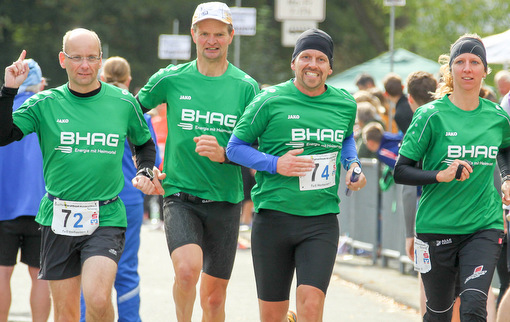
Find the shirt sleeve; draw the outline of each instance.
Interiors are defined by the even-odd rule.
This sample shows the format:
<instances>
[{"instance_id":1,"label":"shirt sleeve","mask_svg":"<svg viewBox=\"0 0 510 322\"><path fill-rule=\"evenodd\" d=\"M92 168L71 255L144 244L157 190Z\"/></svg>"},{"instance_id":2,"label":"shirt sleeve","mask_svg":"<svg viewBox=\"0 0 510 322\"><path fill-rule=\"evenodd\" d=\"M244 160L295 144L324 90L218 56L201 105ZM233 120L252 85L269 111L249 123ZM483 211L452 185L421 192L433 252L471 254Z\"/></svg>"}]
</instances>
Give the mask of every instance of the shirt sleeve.
<instances>
[{"instance_id":1,"label":"shirt sleeve","mask_svg":"<svg viewBox=\"0 0 510 322\"><path fill-rule=\"evenodd\" d=\"M238 164L254 169L258 171L265 171L274 174L277 172L277 165L278 157L269 154L263 153L252 147L250 143L242 140L238 138L233 134L230 139L226 150L228 159Z\"/></svg>"}]
</instances>

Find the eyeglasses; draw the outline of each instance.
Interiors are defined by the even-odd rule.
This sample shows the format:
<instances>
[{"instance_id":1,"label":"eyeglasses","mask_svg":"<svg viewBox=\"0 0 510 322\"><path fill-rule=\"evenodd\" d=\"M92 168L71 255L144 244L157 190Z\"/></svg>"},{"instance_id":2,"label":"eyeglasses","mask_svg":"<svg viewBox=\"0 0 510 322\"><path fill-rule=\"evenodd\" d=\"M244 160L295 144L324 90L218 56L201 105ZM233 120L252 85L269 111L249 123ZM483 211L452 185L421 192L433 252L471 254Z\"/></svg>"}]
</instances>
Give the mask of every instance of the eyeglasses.
<instances>
[{"instance_id":1,"label":"eyeglasses","mask_svg":"<svg viewBox=\"0 0 510 322\"><path fill-rule=\"evenodd\" d=\"M101 59L101 55L99 56L85 56L87 57L79 56L71 56L67 54L67 53L63 51L64 55L74 63L79 64L83 62L83 60L86 60L89 64L93 64L98 63Z\"/></svg>"}]
</instances>

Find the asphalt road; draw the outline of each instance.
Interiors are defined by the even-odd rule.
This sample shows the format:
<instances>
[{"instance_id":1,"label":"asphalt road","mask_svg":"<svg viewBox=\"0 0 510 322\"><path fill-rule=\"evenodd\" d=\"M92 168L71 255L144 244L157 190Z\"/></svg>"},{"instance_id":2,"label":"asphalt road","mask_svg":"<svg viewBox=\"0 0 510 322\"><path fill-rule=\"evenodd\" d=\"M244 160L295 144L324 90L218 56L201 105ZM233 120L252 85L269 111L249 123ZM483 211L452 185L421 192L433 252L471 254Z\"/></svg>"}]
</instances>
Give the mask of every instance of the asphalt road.
<instances>
[{"instance_id":1,"label":"asphalt road","mask_svg":"<svg viewBox=\"0 0 510 322\"><path fill-rule=\"evenodd\" d=\"M176 321L172 295L173 271L165 240L164 232L146 224L142 229L140 256L141 292L141 312L142 320L150 322L171 321ZM333 276L326 299L324 314L324 321L360 321L395 322L404 321L408 322L421 321L418 312L410 307L398 303L393 299L368 290L357 284L347 281L340 277L343 267L335 267L335 272L340 273ZM258 307L256 295L255 282L252 268L251 255L249 249L239 249L237 255L234 269L228 290L226 321L259 321ZM9 321L31 321L30 316L29 295L30 283L26 266L22 264L18 264L15 269L12 280L13 296ZM192 321L201 321L201 312L200 305L196 301ZM295 285L291 297L291 309L295 309ZM389 285L386 287L408 287L406 283L401 285ZM350 267L358 274L363 274L363 270ZM371 277L377 279L375 275Z\"/></svg>"}]
</instances>

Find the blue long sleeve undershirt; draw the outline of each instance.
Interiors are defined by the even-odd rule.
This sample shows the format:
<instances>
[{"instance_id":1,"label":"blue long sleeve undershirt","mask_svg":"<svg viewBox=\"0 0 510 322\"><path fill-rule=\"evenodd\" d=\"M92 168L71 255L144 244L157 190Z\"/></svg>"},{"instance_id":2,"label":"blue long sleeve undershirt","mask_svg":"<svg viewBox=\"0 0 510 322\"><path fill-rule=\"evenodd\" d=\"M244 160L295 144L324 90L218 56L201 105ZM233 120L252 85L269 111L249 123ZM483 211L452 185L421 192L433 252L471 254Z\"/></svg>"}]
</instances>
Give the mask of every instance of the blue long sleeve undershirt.
<instances>
[{"instance_id":1,"label":"blue long sleeve undershirt","mask_svg":"<svg viewBox=\"0 0 510 322\"><path fill-rule=\"evenodd\" d=\"M235 163L240 164L246 167L254 169L258 171L265 171L274 174L277 172L277 162L279 157L261 152L251 146L251 144L240 139L233 135L232 135L227 146L226 152L228 159ZM354 138L352 134L344 140L341 155L341 162L345 170L348 169L352 163L357 162L361 167L361 164L358 158Z\"/></svg>"}]
</instances>

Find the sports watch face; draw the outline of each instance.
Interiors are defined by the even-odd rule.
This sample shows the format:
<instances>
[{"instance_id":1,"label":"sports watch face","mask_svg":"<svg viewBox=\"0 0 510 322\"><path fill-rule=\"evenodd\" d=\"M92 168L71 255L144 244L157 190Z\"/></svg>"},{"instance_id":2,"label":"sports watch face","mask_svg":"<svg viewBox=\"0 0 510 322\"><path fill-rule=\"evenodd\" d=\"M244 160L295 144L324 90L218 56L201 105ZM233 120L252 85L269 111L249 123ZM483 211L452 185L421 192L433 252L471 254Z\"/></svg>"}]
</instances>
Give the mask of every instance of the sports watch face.
<instances>
[{"instance_id":1,"label":"sports watch face","mask_svg":"<svg viewBox=\"0 0 510 322\"><path fill-rule=\"evenodd\" d=\"M137 172L137 175L143 175L147 177L151 180L154 178L154 174L152 170L153 169L147 168L143 168Z\"/></svg>"},{"instance_id":2,"label":"sports watch face","mask_svg":"<svg viewBox=\"0 0 510 322\"><path fill-rule=\"evenodd\" d=\"M154 174L152 170L153 169L147 168L145 168L149 178L152 180L154 178Z\"/></svg>"}]
</instances>

